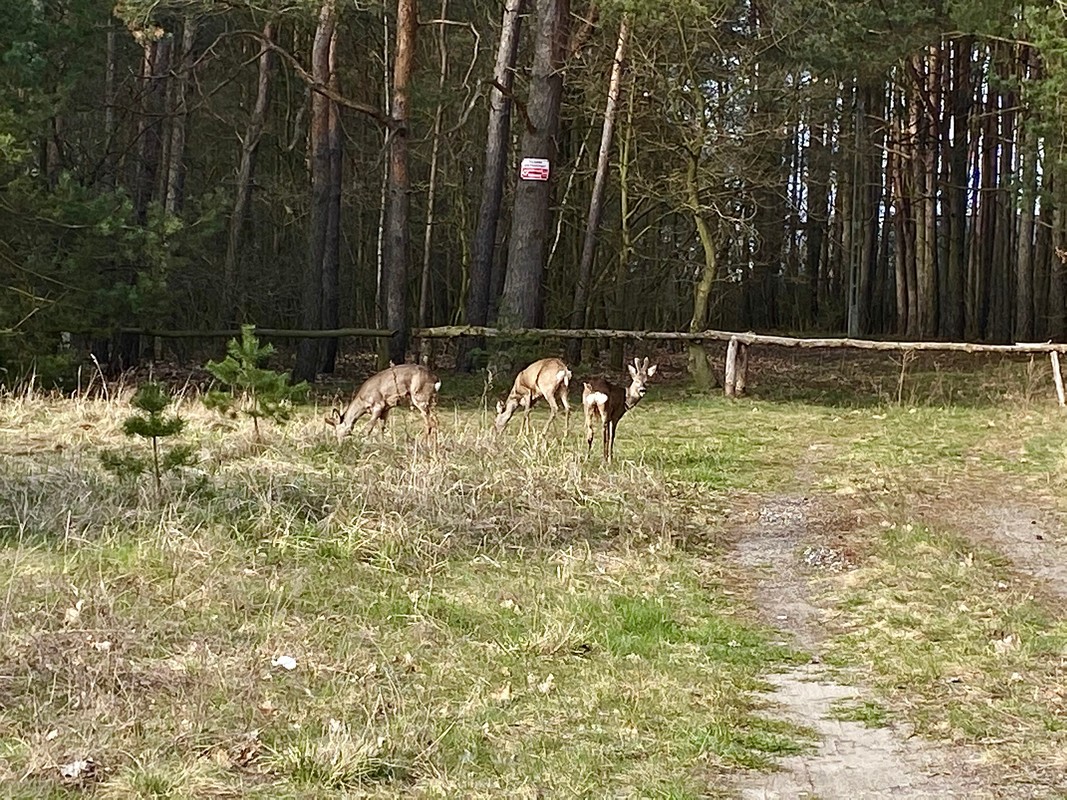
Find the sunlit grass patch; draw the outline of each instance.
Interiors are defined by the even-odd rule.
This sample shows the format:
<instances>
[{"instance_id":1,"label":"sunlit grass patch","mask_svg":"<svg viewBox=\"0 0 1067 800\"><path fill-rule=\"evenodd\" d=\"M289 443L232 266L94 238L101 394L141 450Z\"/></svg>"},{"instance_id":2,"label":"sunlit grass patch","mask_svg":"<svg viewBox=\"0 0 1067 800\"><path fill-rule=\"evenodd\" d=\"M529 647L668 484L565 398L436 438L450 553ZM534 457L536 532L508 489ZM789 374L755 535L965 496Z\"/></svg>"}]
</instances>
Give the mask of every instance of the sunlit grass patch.
<instances>
[{"instance_id":1,"label":"sunlit grass patch","mask_svg":"<svg viewBox=\"0 0 1067 800\"><path fill-rule=\"evenodd\" d=\"M885 530L873 545L872 556L863 567L849 574L846 586L835 595L844 628L832 643L831 658L835 664L864 668L877 689L895 706L902 707L919 732L937 738L990 746L1000 759L1036 760L1067 768L1063 755L1067 736L1062 720L1067 688L1062 658L1067 650L1067 623L1057 607L1033 594L1026 579L1019 579L1001 557L959 536L905 523Z\"/></svg>"}]
</instances>

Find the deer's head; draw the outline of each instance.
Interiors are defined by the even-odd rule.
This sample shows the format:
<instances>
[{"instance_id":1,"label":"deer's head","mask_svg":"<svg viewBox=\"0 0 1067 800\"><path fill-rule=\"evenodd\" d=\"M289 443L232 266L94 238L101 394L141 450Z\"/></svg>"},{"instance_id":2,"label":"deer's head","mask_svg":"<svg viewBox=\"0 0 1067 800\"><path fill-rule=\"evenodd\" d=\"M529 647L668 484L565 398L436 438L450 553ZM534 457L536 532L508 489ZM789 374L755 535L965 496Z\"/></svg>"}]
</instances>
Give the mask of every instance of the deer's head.
<instances>
[{"instance_id":1,"label":"deer's head","mask_svg":"<svg viewBox=\"0 0 1067 800\"><path fill-rule=\"evenodd\" d=\"M641 360L635 357L633 365L627 365L631 378L631 383L627 390L627 406L631 407L641 400L647 391L647 381L657 372L657 365L650 365L648 356Z\"/></svg>"},{"instance_id":2,"label":"deer's head","mask_svg":"<svg viewBox=\"0 0 1067 800\"><path fill-rule=\"evenodd\" d=\"M338 442L341 442L351 429L351 423L346 424L345 419L345 415L340 408L334 407L324 418L325 422L333 428Z\"/></svg>"}]
</instances>

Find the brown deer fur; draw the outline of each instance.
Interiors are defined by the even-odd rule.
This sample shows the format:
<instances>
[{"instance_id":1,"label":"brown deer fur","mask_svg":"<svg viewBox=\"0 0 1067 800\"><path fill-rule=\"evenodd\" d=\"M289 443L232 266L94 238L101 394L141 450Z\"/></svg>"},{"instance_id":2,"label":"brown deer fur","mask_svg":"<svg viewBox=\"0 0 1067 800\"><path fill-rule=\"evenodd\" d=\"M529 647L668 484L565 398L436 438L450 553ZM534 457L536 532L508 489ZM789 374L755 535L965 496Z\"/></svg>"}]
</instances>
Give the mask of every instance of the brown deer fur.
<instances>
[{"instance_id":1,"label":"brown deer fur","mask_svg":"<svg viewBox=\"0 0 1067 800\"><path fill-rule=\"evenodd\" d=\"M350 432L355 422L368 413L371 417L364 431L368 435L379 420L384 431L389 411L402 402L408 402L422 414L428 436L436 429L435 409L437 394L441 384L436 375L423 366L414 364L402 364L393 366L368 378L359 388L343 412L335 408L325 421L334 428L338 443Z\"/></svg>"},{"instance_id":2,"label":"brown deer fur","mask_svg":"<svg viewBox=\"0 0 1067 800\"><path fill-rule=\"evenodd\" d=\"M546 358L534 362L519 373L507 398L497 403L497 416L494 423L497 430L501 432L519 407L523 408L523 420L522 427L525 431L529 424L529 410L536 400L543 397L552 411L544 427L545 433L558 412L560 402L565 410L565 431L569 429L570 408L567 395L572 374L564 362L557 358Z\"/></svg>"},{"instance_id":3,"label":"brown deer fur","mask_svg":"<svg viewBox=\"0 0 1067 800\"><path fill-rule=\"evenodd\" d=\"M594 420L599 419L603 428L603 458L608 461L612 460L615 437L618 424L627 411L639 403L646 392L647 381L658 370L656 365L650 365L647 356L642 362L635 358L633 364L627 366L631 377L631 384L625 389L603 378L595 378L583 383L583 407L585 416L587 447L591 451L594 432L593 427Z\"/></svg>"}]
</instances>

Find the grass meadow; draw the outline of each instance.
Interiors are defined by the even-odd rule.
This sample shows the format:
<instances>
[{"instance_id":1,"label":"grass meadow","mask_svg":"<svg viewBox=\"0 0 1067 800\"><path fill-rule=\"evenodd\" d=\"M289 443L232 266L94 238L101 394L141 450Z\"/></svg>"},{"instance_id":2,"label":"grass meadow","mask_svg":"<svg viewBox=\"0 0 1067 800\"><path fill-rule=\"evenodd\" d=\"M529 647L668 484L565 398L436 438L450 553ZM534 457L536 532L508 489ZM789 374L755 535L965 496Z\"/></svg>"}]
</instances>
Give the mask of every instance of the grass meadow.
<instances>
[{"instance_id":1,"label":"grass meadow","mask_svg":"<svg viewBox=\"0 0 1067 800\"><path fill-rule=\"evenodd\" d=\"M196 464L167 476L158 497L150 479L120 479L100 466L103 448L144 448L121 434L130 389L99 397L53 397L27 390L0 399L0 786L4 796L29 798L606 797L679 798L729 797L736 772L772 769L776 756L810 751L811 733L781 721L757 696L765 675L809 660L786 636L760 622L750 596L751 580L730 556L739 518L766 497L800 492L817 498L822 512L811 538L848 554L849 570L812 574L814 596L827 615L827 664L873 688L872 700L840 713L878 725L905 719L930 739L980 746L999 775L1034 768L1051 790L1064 775L1067 632L1061 599L950 520L976 502L1033 504L1059 516L1067 467L1066 427L1040 365L1002 362L902 365L884 361L881 373L853 360L826 357L796 372L785 357L757 361L751 397L737 401L698 395L670 373L620 425L614 465L587 458L576 414L568 437L519 434L517 418L503 435L493 435L479 385L444 374L439 437L426 442L415 414L396 412L390 433L335 442L312 404L256 442L249 422L220 418L188 392L179 405Z\"/></svg>"}]
</instances>

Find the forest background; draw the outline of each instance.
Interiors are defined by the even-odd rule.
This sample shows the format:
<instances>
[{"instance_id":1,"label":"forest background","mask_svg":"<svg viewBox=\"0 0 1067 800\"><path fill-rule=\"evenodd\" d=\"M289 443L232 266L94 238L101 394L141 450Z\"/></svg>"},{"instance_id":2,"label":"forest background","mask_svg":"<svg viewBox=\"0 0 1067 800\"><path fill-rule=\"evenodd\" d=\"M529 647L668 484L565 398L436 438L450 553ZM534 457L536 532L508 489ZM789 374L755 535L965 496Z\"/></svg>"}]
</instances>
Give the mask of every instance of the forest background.
<instances>
[{"instance_id":1,"label":"forest background","mask_svg":"<svg viewBox=\"0 0 1067 800\"><path fill-rule=\"evenodd\" d=\"M0 366L5 384L34 371L44 381L60 381L83 352L116 371L136 364L151 343L131 329L212 330L247 323L286 329L389 328L381 359L404 360L413 326L453 324L670 330L739 329L1002 342L1062 339L1065 335L1067 6L1059 2L792 0L785 2L678 0L397 0L385 3L312 0L12 0L0 21ZM294 375L308 381L336 366L338 339L304 339L296 346ZM549 159L549 181L518 180L521 158ZM456 354L461 369L476 365L485 352L467 339Z\"/></svg>"}]
</instances>

